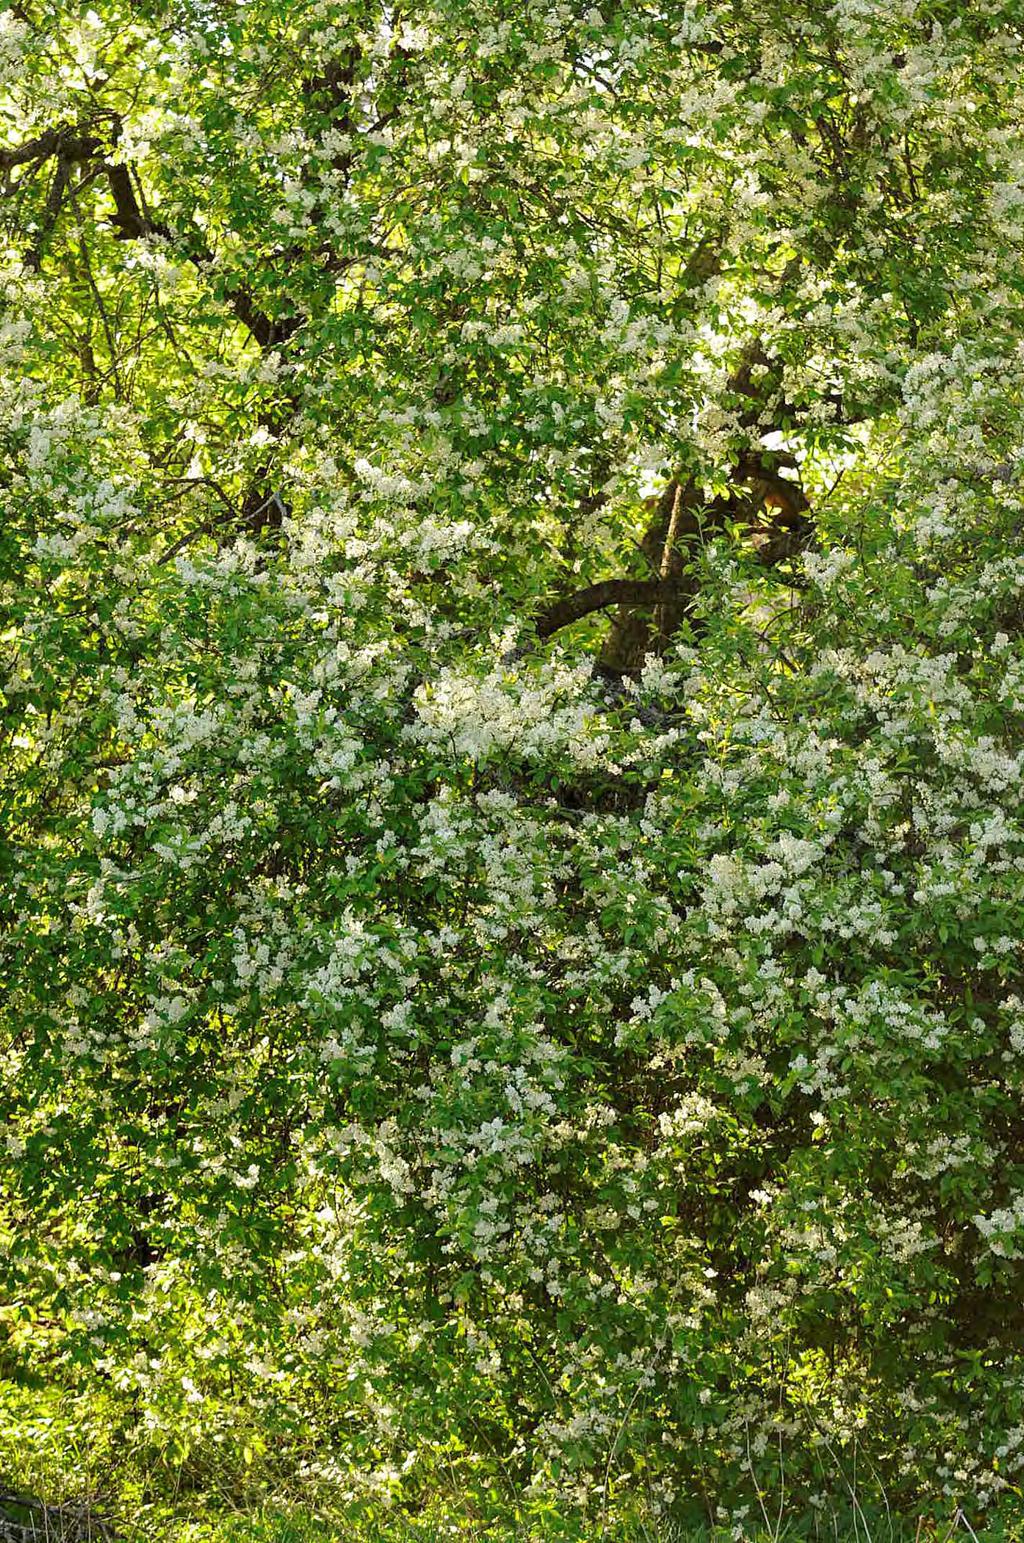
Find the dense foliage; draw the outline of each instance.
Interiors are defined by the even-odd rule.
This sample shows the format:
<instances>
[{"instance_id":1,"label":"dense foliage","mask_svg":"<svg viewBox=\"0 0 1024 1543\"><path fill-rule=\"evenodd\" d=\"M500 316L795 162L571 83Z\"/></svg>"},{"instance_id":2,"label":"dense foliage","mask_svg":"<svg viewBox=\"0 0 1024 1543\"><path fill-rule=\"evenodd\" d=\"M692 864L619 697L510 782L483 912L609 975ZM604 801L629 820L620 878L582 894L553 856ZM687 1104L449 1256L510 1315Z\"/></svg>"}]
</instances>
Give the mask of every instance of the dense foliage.
<instances>
[{"instance_id":1,"label":"dense foliage","mask_svg":"<svg viewBox=\"0 0 1024 1543\"><path fill-rule=\"evenodd\" d=\"M1024 1477L1024 740L1024 100L1024 18L1017 0L420 0L95 0L95 8L28 0L0 11L0 172L3 178L0 599L3 831L0 962L4 1113L2 1362L8 1423L24 1451L46 1438L55 1398L81 1443L133 1443L168 1486L213 1483L231 1465L320 1494L428 1496L438 1483L496 1485L556 1510L643 1505L666 1516L764 1523L763 1506L806 1520L834 1494L989 1522L1017 1514Z\"/></svg>"}]
</instances>

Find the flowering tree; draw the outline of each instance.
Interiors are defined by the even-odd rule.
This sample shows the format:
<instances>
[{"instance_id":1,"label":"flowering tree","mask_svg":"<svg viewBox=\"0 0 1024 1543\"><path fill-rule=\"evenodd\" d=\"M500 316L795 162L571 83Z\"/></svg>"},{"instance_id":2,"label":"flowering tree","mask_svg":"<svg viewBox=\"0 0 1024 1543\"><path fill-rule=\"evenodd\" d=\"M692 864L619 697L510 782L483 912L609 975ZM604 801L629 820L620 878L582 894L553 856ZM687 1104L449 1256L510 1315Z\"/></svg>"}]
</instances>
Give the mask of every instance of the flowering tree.
<instances>
[{"instance_id":1,"label":"flowering tree","mask_svg":"<svg viewBox=\"0 0 1024 1543\"><path fill-rule=\"evenodd\" d=\"M137 1431L152 1460L204 1475L244 1444L249 1465L353 1493L421 1495L444 1473L603 1509L634 1496L678 1516L727 1515L774 1492L801 1518L843 1488L911 1505L1011 1515L1024 1473L1024 993L1022 989L1024 664L1021 17L1014 0L726 0L429 0L414 8L365 0L96 0L96 9L31 0L0 12L2 650L2 922L6 1397L19 1441L56 1388L83 1430Z\"/></svg>"}]
</instances>

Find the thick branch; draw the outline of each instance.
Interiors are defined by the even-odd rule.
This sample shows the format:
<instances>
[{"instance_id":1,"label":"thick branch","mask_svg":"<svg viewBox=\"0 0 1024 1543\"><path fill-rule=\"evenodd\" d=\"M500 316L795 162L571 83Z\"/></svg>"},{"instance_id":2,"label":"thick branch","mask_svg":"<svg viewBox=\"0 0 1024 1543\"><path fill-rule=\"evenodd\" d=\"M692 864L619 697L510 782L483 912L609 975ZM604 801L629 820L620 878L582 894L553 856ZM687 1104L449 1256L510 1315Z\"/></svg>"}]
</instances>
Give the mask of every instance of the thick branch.
<instances>
[{"instance_id":1,"label":"thick branch","mask_svg":"<svg viewBox=\"0 0 1024 1543\"><path fill-rule=\"evenodd\" d=\"M66 127L48 129L20 146L0 149L0 172L5 174L17 167L32 164L39 166L56 156L63 168L75 162L94 161L96 169L106 176L115 207L112 223L125 241L157 236L173 243L182 239L167 225L151 217L141 204L128 165L105 161L103 145L98 137ZM228 295L228 305L264 351L287 341L301 325L301 318L294 317L274 320L257 306L249 290L243 286ZM185 256L201 272L214 262L214 255L192 230L185 239ZM66 175L58 172L56 196L52 192L47 211L51 222L58 212ZM115 123L112 138L118 138L119 125ZM56 197L57 209L50 207Z\"/></svg>"},{"instance_id":2,"label":"thick branch","mask_svg":"<svg viewBox=\"0 0 1024 1543\"><path fill-rule=\"evenodd\" d=\"M534 627L538 636L543 639L587 615L615 604L633 606L651 606L670 600L675 592L676 586L672 580L653 579L649 580L621 578L600 581L556 602L541 613Z\"/></svg>"},{"instance_id":3,"label":"thick branch","mask_svg":"<svg viewBox=\"0 0 1024 1543\"><path fill-rule=\"evenodd\" d=\"M814 538L814 527L810 515L810 504L798 480L780 475L777 467L786 466L795 470L796 464L792 457L776 453L772 455L749 453L740 459L738 473L751 487L753 506L767 512L767 516L754 527L753 538L759 561L766 566L773 566L808 546Z\"/></svg>"},{"instance_id":4,"label":"thick branch","mask_svg":"<svg viewBox=\"0 0 1024 1543\"><path fill-rule=\"evenodd\" d=\"M685 549L738 518L753 526L753 539L760 563L772 567L806 545L814 534L806 496L798 481L781 475L780 467L796 471L796 461L784 453L750 450L738 456L731 479L749 489L746 496L729 495L705 502L693 480L672 479L658 499L648 502L652 517L640 545L655 578L645 579L618 578L598 582L552 604L541 613L534 627L541 640L591 613L614 605L619 609L601 652L601 668L614 676L637 671L649 650L662 651L677 630L695 591L695 578L687 563ZM654 609L653 623L642 613Z\"/></svg>"},{"instance_id":5,"label":"thick branch","mask_svg":"<svg viewBox=\"0 0 1024 1543\"><path fill-rule=\"evenodd\" d=\"M92 136L75 134L69 128L49 130L20 146L8 149L0 149L0 170L8 171L18 166L34 162L41 163L58 153L68 162L84 160L96 154L100 143Z\"/></svg>"},{"instance_id":6,"label":"thick branch","mask_svg":"<svg viewBox=\"0 0 1024 1543\"><path fill-rule=\"evenodd\" d=\"M121 164L107 163L104 168L115 205L114 223L125 239L138 239L152 234L173 241L173 232L164 223L151 219L141 208L128 168ZM241 288L227 296L230 307L261 348L268 349L286 341L298 329L299 318L287 318L274 321L256 306L248 290ZM192 239L185 254L195 267L202 271L213 262L213 253L202 243Z\"/></svg>"},{"instance_id":7,"label":"thick branch","mask_svg":"<svg viewBox=\"0 0 1024 1543\"><path fill-rule=\"evenodd\" d=\"M113 222L121 233L124 239L136 239L153 234L169 238L171 233L166 226L159 225L145 216L140 208L127 166L122 164L106 163L104 168L115 204L116 211Z\"/></svg>"},{"instance_id":8,"label":"thick branch","mask_svg":"<svg viewBox=\"0 0 1024 1543\"><path fill-rule=\"evenodd\" d=\"M106 176L115 206L113 222L124 240L132 240L154 235L174 242L175 234L168 226L151 218L141 206L127 165L101 160L102 146L95 136L75 132L68 128L53 128L14 148L0 149L0 171L6 173L14 168L32 163L39 165L56 156L63 167L75 162L94 160ZM241 288L227 297L230 307L261 348L268 349L286 341L301 325L298 317L274 321L257 307L247 289ZM201 272L213 262L213 253L193 236L188 240L186 256ZM58 207L66 177L59 172L57 186ZM57 210L50 208L55 195L51 192L47 213L55 219Z\"/></svg>"}]
</instances>

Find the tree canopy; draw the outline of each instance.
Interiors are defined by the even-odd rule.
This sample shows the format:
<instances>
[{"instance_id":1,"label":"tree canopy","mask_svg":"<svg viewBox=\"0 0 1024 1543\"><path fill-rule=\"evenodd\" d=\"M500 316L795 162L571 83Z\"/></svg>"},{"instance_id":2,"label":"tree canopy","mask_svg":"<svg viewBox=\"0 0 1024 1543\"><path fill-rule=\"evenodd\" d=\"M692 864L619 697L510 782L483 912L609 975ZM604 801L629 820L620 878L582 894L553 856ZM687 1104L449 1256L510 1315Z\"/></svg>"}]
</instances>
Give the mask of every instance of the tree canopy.
<instances>
[{"instance_id":1,"label":"tree canopy","mask_svg":"<svg viewBox=\"0 0 1024 1543\"><path fill-rule=\"evenodd\" d=\"M420 0L95 0L93 8L28 0L0 10L0 732L4 1283L0 1361L11 1430L30 1445L55 1389L81 1432L133 1433L166 1471L212 1474L235 1447L269 1486L286 1470L316 1491L415 1499L451 1476L594 1514L640 1503L666 1516L732 1518L771 1492L798 1518L852 1486L942 1515L1013 1516L1024 1471L1024 826L1024 268L1024 18L1017 0Z\"/></svg>"}]
</instances>

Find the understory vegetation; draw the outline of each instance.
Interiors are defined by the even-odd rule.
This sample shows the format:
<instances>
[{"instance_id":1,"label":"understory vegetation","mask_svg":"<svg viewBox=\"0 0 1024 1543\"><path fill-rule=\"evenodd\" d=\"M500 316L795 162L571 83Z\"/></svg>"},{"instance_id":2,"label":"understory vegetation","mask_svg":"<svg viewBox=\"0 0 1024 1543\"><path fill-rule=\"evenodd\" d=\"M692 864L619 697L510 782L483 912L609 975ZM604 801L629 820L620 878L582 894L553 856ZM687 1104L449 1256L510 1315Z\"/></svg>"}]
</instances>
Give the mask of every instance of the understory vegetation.
<instances>
[{"instance_id":1,"label":"understory vegetation","mask_svg":"<svg viewBox=\"0 0 1024 1543\"><path fill-rule=\"evenodd\" d=\"M221 1543L461 1537L701 1543L1015 1543L1024 1509L1024 10L1013 0L356 0L0 0L0 1526L79 1536L105 1521L125 1538Z\"/></svg>"}]
</instances>

